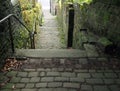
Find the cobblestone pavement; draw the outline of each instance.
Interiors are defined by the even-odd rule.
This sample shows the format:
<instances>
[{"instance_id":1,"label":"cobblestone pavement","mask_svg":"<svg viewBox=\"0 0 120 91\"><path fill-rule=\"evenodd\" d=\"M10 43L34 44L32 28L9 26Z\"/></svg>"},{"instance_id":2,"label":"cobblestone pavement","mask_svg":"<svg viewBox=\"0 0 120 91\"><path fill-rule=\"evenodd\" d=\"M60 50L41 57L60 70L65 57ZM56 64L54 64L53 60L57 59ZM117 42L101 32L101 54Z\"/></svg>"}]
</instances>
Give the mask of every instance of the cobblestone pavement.
<instances>
[{"instance_id":1,"label":"cobblestone pavement","mask_svg":"<svg viewBox=\"0 0 120 91\"><path fill-rule=\"evenodd\" d=\"M57 49L61 48L60 38L58 28L59 28L57 23L56 16L51 15L49 12L49 10L43 10L44 12L44 22L42 26L40 27L40 31L38 31L38 35L37 38L38 36L37 40L36 47L38 49Z\"/></svg>"},{"instance_id":2,"label":"cobblestone pavement","mask_svg":"<svg viewBox=\"0 0 120 91\"><path fill-rule=\"evenodd\" d=\"M8 79L9 77L9 81L4 87L3 85L1 89L0 87L0 91L120 91L120 61L114 58L40 58L38 59L29 59L26 61L24 61L24 63L21 69L8 72L9 73L0 73L0 81L1 83L3 79ZM41 65L38 64L43 64L43 66Z\"/></svg>"}]
</instances>

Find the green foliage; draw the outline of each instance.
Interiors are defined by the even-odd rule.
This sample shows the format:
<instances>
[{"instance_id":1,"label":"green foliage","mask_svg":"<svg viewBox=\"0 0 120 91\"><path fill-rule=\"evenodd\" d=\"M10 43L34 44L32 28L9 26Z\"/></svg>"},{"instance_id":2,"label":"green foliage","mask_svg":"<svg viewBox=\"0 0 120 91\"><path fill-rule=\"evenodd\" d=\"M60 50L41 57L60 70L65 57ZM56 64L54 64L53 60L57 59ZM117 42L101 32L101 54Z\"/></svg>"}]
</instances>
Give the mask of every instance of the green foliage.
<instances>
[{"instance_id":1,"label":"green foliage","mask_svg":"<svg viewBox=\"0 0 120 91\"><path fill-rule=\"evenodd\" d=\"M89 4L94 0L72 0L75 2L80 4L81 5L85 4L83 3Z\"/></svg>"},{"instance_id":2,"label":"green foliage","mask_svg":"<svg viewBox=\"0 0 120 91\"><path fill-rule=\"evenodd\" d=\"M112 44L111 40L110 42L106 37L102 37L97 41L99 42L105 46Z\"/></svg>"}]
</instances>

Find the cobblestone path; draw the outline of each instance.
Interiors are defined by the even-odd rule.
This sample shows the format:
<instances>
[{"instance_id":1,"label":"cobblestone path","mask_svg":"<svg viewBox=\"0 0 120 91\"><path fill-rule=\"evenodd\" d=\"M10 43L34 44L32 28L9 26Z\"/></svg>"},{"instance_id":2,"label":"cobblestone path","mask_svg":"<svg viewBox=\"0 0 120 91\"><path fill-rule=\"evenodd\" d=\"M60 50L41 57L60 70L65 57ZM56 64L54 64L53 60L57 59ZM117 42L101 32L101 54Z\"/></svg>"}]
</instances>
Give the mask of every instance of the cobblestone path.
<instances>
[{"instance_id":1,"label":"cobblestone path","mask_svg":"<svg viewBox=\"0 0 120 91\"><path fill-rule=\"evenodd\" d=\"M44 22L42 26L40 27L40 31L38 32L36 48L39 49L57 49L61 48L60 38L59 35L58 26L56 18L56 16L51 15L49 12L49 10L43 10L44 16Z\"/></svg>"},{"instance_id":2,"label":"cobblestone path","mask_svg":"<svg viewBox=\"0 0 120 91\"><path fill-rule=\"evenodd\" d=\"M11 71L7 73L3 74L4 73L0 73L0 83L2 79L7 79L7 77L11 77L10 81L6 85L1 88L0 87L0 91L120 91L120 61L114 58L70 58L41 58L37 59L31 58L24 62L24 64L19 71Z\"/></svg>"}]
</instances>

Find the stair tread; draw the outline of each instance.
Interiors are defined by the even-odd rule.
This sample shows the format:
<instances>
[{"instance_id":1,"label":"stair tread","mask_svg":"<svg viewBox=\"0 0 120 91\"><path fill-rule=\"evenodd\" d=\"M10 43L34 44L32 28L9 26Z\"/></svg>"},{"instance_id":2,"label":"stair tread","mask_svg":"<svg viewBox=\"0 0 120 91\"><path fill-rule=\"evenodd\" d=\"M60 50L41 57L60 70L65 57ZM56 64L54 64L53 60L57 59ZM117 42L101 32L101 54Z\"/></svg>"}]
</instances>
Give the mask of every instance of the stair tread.
<instances>
[{"instance_id":1,"label":"stair tread","mask_svg":"<svg viewBox=\"0 0 120 91\"><path fill-rule=\"evenodd\" d=\"M38 57L36 58L45 57L87 57L85 50L73 49L17 49L16 52L16 56L20 56L33 57Z\"/></svg>"}]
</instances>

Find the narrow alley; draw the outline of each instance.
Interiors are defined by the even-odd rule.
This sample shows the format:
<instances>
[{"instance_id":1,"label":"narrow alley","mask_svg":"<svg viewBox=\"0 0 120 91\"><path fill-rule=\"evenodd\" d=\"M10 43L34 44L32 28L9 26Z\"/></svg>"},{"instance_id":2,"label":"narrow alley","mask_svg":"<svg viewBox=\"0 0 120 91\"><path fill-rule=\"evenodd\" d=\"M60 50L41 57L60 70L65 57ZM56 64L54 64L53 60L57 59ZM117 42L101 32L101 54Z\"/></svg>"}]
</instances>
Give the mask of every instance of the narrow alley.
<instances>
[{"instance_id":1,"label":"narrow alley","mask_svg":"<svg viewBox=\"0 0 120 91\"><path fill-rule=\"evenodd\" d=\"M120 9L119 4L115 1L120 1L120 0L21 0L20 4L14 0L0 0L0 31L0 49L0 91L120 91L120 22ZM42 7L39 1L46 3L47 9ZM41 17L43 12L43 20ZM24 20L23 24L20 20ZM20 25L20 29L18 28ZM19 25L18 20L20 23ZM14 14L10 13L16 13Z\"/></svg>"},{"instance_id":2,"label":"narrow alley","mask_svg":"<svg viewBox=\"0 0 120 91\"><path fill-rule=\"evenodd\" d=\"M44 9L43 12L43 25L39 27L41 28L39 29L37 38L36 49L60 49L61 48L60 37L59 28L57 20L57 17L50 14L50 10L48 9Z\"/></svg>"}]
</instances>

